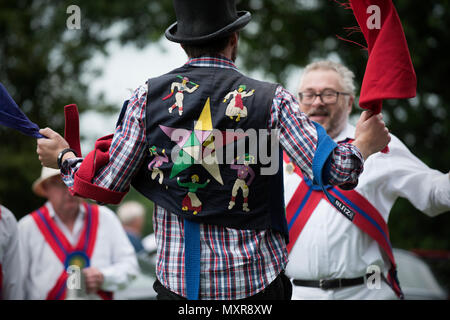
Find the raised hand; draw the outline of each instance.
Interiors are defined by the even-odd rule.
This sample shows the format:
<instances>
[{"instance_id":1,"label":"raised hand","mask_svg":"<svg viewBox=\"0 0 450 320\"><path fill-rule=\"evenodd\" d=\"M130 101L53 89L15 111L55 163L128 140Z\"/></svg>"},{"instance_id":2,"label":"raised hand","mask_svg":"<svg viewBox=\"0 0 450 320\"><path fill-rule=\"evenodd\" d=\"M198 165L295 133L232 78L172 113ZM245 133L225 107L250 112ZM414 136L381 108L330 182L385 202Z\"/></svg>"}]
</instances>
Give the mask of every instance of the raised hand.
<instances>
[{"instance_id":1,"label":"raised hand","mask_svg":"<svg viewBox=\"0 0 450 320\"><path fill-rule=\"evenodd\" d=\"M56 132L49 128L46 128L41 130L38 132L47 137L47 139L43 138L37 140L37 152L40 161L43 166L51 168L58 169L57 160L58 154L64 149L69 148L68 142L60 135ZM67 158L74 154L72 153L68 153L65 158Z\"/></svg>"},{"instance_id":2,"label":"raised hand","mask_svg":"<svg viewBox=\"0 0 450 320\"><path fill-rule=\"evenodd\" d=\"M382 113L374 115L371 111L364 111L361 115L357 123L356 128L354 145L356 145L363 155L364 159L367 159L370 155L380 151L384 149L390 141L391 139L389 132L384 123Z\"/></svg>"}]
</instances>

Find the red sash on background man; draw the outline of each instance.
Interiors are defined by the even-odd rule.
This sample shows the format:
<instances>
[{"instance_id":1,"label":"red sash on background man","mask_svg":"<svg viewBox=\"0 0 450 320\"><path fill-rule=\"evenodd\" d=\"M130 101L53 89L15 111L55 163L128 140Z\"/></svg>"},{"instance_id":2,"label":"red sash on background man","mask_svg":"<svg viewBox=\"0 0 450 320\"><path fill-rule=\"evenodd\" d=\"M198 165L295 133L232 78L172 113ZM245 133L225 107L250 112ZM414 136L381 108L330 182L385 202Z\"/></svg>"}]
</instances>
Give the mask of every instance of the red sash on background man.
<instances>
[{"instance_id":1,"label":"red sash on background man","mask_svg":"<svg viewBox=\"0 0 450 320\"><path fill-rule=\"evenodd\" d=\"M396 264L389 237L389 232L388 227L382 216L378 211L371 203L355 190L343 190L338 187L333 187L329 186L328 190L334 197L352 209L356 213L351 221L356 226L378 243L388 257L391 265L388 275L387 282L399 298L403 299L403 294L399 285L396 268ZM294 172L302 178L302 181L296 190L286 208L286 212L290 239L287 249L290 254L291 250L307 222L319 203L323 198L329 202L320 187L312 185L303 175L300 169L294 164L290 160L285 152L283 158L285 163L294 166Z\"/></svg>"},{"instance_id":2,"label":"red sash on background man","mask_svg":"<svg viewBox=\"0 0 450 320\"><path fill-rule=\"evenodd\" d=\"M72 246L53 220L50 216L47 208L45 205L31 214L43 236L48 244L52 249L63 265L64 269L53 287L49 292L46 299L49 300L65 300L67 288L66 283L68 276L66 270L68 262L73 254L78 254L85 255L88 260L88 267L95 245L99 219L99 209L97 205L91 205L83 202L86 212L86 216L82 233L76 246ZM102 298L106 300L111 300L113 296L112 292L98 291L97 294Z\"/></svg>"}]
</instances>

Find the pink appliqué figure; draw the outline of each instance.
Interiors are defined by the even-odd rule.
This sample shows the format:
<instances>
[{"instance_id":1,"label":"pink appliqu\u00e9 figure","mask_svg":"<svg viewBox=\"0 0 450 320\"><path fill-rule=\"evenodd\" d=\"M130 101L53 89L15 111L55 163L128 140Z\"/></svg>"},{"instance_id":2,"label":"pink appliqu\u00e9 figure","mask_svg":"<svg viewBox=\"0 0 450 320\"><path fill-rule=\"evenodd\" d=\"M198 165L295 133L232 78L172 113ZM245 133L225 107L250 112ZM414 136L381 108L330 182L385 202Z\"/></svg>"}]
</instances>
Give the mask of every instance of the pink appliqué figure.
<instances>
[{"instance_id":1,"label":"pink appliqu\u00e9 figure","mask_svg":"<svg viewBox=\"0 0 450 320\"><path fill-rule=\"evenodd\" d=\"M235 206L236 196L240 188L242 190L244 201L242 210L249 213L250 209L249 210L248 206L249 187L253 181L255 177L255 173L253 169L249 165L254 162L254 157L247 154L245 154L244 164L238 165L240 164L230 164L231 169L237 170L237 178L232 189L232 196L228 208L230 210ZM246 183L246 179L250 174L250 178Z\"/></svg>"},{"instance_id":2,"label":"pink appliqu\u00e9 figure","mask_svg":"<svg viewBox=\"0 0 450 320\"><path fill-rule=\"evenodd\" d=\"M148 164L148 170L152 171L151 177L153 181L154 180L159 176L159 183L162 184L164 177L162 170L158 168L164 163L168 163L170 161L165 153L165 149L162 150L163 155L159 155L156 151L156 146L154 146L150 148L149 149L151 156L154 156L153 160Z\"/></svg>"}]
</instances>

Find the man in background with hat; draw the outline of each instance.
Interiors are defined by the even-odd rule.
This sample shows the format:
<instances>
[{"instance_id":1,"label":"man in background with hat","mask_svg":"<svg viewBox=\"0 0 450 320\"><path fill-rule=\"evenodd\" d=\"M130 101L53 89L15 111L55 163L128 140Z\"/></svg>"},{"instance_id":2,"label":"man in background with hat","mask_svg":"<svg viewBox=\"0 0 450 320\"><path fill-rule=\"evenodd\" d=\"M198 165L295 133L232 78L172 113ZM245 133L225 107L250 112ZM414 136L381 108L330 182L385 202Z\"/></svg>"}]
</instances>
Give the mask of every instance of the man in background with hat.
<instances>
[{"instance_id":1,"label":"man in background with hat","mask_svg":"<svg viewBox=\"0 0 450 320\"><path fill-rule=\"evenodd\" d=\"M225 130L279 130L280 142L272 134L267 140L275 141L276 151L281 145L306 175L312 178L312 164L319 142L328 139L322 131L303 114L293 111L299 106L294 97L279 85L254 80L241 74L235 65L239 37L238 33L251 19L250 12L236 11L235 1L191 1L175 0L174 5L177 21L167 29L165 35L171 41L180 43L190 59L185 65L157 78L149 79L147 83L136 90L123 111L108 150L108 161L100 165L76 157L62 137L47 127L40 132L48 138L38 140L38 154L42 163L57 169L58 157L63 178L71 191L84 197L99 199L109 195L114 202L128 190L130 184L155 203L154 224L157 247L156 280L154 287L159 299L212 299L216 300L255 299L290 299L292 286L283 271L287 263L286 243L288 235L284 209L282 171L279 166L273 175L262 174L264 167L259 158L251 166L255 174L247 200L249 211L244 211L242 206L228 207L237 173L229 166L236 156L230 156L225 164L215 163L216 151L227 143ZM365 113L359 121L355 142L334 146L322 172L327 183L354 187L363 168L364 159L383 148L391 138L380 117ZM166 110L174 101L166 99L171 83L181 77L187 77L199 87L194 92L184 97L182 115L170 113ZM211 181L204 187L195 193L202 204L202 211L182 210L182 203L185 192L176 181L187 181L196 174L200 181ZM242 85L253 94L245 99L247 115L236 122L227 115L226 95ZM164 150L174 158L159 167L164 173L163 184L151 179L146 165L153 159L147 149L155 145L159 154ZM90 182L105 191L87 192L77 188L79 172L93 172L97 172ZM245 152L256 159L259 147L254 145L257 149L253 155L248 150L239 155L242 162ZM224 135L222 140L211 133L215 130ZM99 159L92 156L98 149L85 159ZM281 164L278 157L271 162ZM238 135L231 142L242 139Z\"/></svg>"},{"instance_id":2,"label":"man in background with hat","mask_svg":"<svg viewBox=\"0 0 450 320\"><path fill-rule=\"evenodd\" d=\"M19 232L25 299L39 300L43 299L52 300L61 300L67 298L68 282L76 284L78 279L85 279L85 282L75 289L86 288L87 294L86 299L112 299L114 291L125 287L135 278L138 268L135 252L126 235L116 215L106 207L102 207L84 202L79 198L71 195L61 178L59 170L43 167L41 177L35 181L32 187L34 193L49 200L42 207L22 218L19 222ZM71 270L79 271L78 274L69 274Z\"/></svg>"}]
</instances>

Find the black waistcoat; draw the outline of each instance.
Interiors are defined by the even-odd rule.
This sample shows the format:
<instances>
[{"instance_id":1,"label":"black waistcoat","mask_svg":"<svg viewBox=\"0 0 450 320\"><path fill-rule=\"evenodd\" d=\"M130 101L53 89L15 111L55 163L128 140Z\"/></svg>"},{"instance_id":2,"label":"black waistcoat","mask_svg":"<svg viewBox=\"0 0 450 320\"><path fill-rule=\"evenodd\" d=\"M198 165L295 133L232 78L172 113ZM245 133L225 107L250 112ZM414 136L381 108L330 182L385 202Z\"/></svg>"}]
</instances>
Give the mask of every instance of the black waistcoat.
<instances>
[{"instance_id":1,"label":"black waistcoat","mask_svg":"<svg viewBox=\"0 0 450 320\"><path fill-rule=\"evenodd\" d=\"M141 168L131 183L138 191L158 205L175 214L194 221L238 229L247 229L260 230L273 228L288 237L283 194L282 155L277 144L277 159L279 166L273 175L261 175L261 169L270 165L260 161L261 145L264 145L264 139L255 140L237 133L238 139L225 140L226 134L238 129L247 134L251 133L251 128L258 134L260 128L266 132L276 85L251 79L232 69L212 67L195 67L186 65L162 76L148 80L148 90L146 113L146 137L149 148L146 158ZM270 151L270 135L265 149ZM251 164L244 165L244 159L250 160ZM227 150L234 150L234 154L227 154ZM255 178L250 182L252 170ZM239 179L237 168L242 172Z\"/></svg>"}]
</instances>

